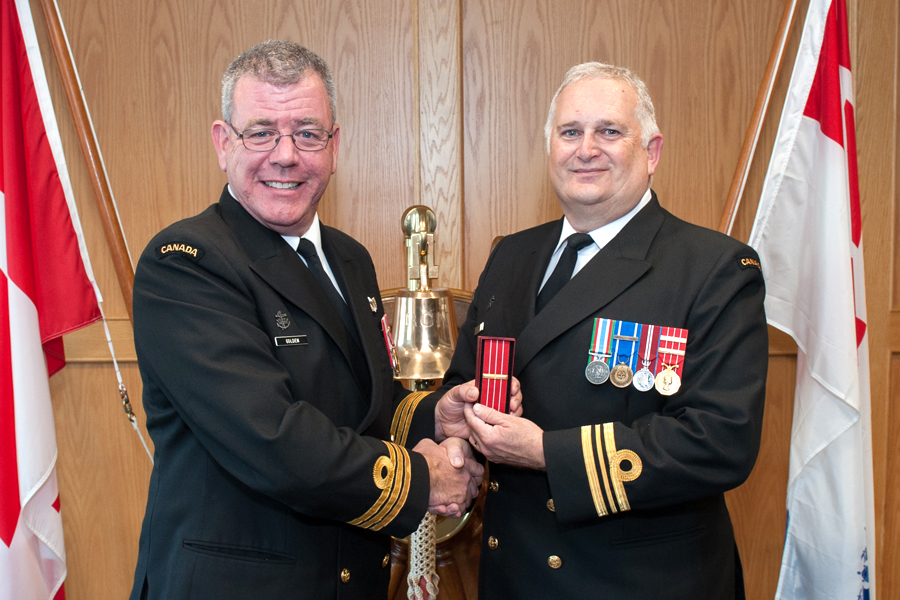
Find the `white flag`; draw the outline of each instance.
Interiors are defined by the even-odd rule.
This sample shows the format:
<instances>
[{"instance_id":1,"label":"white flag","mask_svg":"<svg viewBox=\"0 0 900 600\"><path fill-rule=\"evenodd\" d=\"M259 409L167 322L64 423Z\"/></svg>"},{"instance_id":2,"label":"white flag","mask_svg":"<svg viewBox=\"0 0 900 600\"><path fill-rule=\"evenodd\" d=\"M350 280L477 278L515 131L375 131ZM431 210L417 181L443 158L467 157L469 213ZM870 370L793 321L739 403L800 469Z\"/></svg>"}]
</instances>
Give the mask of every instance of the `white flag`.
<instances>
[{"instance_id":1,"label":"white flag","mask_svg":"<svg viewBox=\"0 0 900 600\"><path fill-rule=\"evenodd\" d=\"M859 191L857 178L854 114L845 0L811 0L750 242L759 252L767 290L765 305L769 323L791 335L798 344L797 374L791 441L787 499L788 523L776 599L846 600L875 599L874 569L875 559L869 377Z\"/></svg>"},{"instance_id":2,"label":"white flag","mask_svg":"<svg viewBox=\"0 0 900 600\"><path fill-rule=\"evenodd\" d=\"M56 469L57 449L48 377L66 365L61 336L101 318L72 196L28 0L0 0L0 600L62 600L66 566Z\"/></svg>"}]
</instances>

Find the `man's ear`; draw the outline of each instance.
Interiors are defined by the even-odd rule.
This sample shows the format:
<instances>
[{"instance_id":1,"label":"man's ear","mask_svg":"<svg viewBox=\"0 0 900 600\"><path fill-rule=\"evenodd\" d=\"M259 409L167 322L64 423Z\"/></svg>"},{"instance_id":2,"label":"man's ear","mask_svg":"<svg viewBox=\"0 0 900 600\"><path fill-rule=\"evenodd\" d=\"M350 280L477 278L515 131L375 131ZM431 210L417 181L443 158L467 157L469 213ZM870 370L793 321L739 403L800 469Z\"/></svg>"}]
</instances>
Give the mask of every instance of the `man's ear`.
<instances>
[{"instance_id":1,"label":"man's ear","mask_svg":"<svg viewBox=\"0 0 900 600\"><path fill-rule=\"evenodd\" d=\"M212 125L211 134L214 147L217 155L219 166L223 172L227 172L227 153L232 142L230 138L229 126L224 121L216 120Z\"/></svg>"},{"instance_id":2,"label":"man's ear","mask_svg":"<svg viewBox=\"0 0 900 600\"><path fill-rule=\"evenodd\" d=\"M658 133L656 134L652 135L647 147L648 157L648 175L651 176L653 175L660 159L662 147L663 147L663 138L662 134Z\"/></svg>"}]
</instances>

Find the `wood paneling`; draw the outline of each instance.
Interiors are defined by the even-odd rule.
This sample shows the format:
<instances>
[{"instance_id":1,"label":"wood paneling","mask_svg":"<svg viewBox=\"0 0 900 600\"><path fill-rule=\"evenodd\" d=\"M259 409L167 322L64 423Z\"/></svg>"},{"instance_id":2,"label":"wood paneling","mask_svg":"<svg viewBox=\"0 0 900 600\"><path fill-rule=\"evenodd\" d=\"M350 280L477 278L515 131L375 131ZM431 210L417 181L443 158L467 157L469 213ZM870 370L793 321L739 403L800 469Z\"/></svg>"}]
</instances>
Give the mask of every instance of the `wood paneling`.
<instances>
[{"instance_id":1,"label":"wood paneling","mask_svg":"<svg viewBox=\"0 0 900 600\"><path fill-rule=\"evenodd\" d=\"M648 84L666 142L654 185L664 206L682 218L711 227L717 225L784 0L687 1L615 0L600 3L583 0L345 0L321 3L309 0L117 2L113 0L58 0L134 261L152 235L169 223L198 212L217 199L225 178L216 165L208 128L220 114L219 82L226 65L241 51L265 38L284 37L304 43L327 59L336 76L341 144L338 170L319 208L322 220L351 234L370 248L383 290L404 285L405 252L398 218L411 204L427 204L438 214L439 285L473 290L494 238L561 216L548 180L542 128L549 102L566 69L578 62L598 60L630 65ZM851 31L866 260L878 533L877 565L879 598L900 596L897 541L900 537L900 463L897 458L900 419L888 402L900 392L900 311L898 252L898 119L897 79L900 15L896 0L851 0ZM109 600L126 597L131 584L151 465L121 408L101 326L94 325L65 339L71 364L51 381L58 433L60 486L69 563L68 600ZM784 505L796 345L772 329L763 444L757 466L746 484L727 495L743 557L749 598L773 597L784 532ZM143 427L140 388L130 329L45 32L37 0L31 4L93 266L132 403ZM748 237L788 78L779 79L734 231L739 240ZM796 32L784 60L789 70L799 37ZM800 0L795 33L803 21L807 0Z\"/></svg>"},{"instance_id":2,"label":"wood paneling","mask_svg":"<svg viewBox=\"0 0 900 600\"><path fill-rule=\"evenodd\" d=\"M464 246L462 181L463 173L462 150L461 11L460 0L419 0L418 5L418 70L420 187L419 202L433 209L437 217L436 237L440 259L438 284L443 287L462 288Z\"/></svg>"},{"instance_id":3,"label":"wood paneling","mask_svg":"<svg viewBox=\"0 0 900 600\"><path fill-rule=\"evenodd\" d=\"M783 5L780 0L748 2L657 2L641 0L596 3L579 0L525 0L509 3L471 0L464 1L463 34L464 140L465 146L466 287L475 287L493 238L560 217L558 203L547 179L547 160L543 131L550 100L569 66L594 59L629 66L644 79L654 100L658 122L665 139L662 157L653 185L665 207L684 219L713 228L718 222Z\"/></svg>"},{"instance_id":4,"label":"wood paneling","mask_svg":"<svg viewBox=\"0 0 900 600\"><path fill-rule=\"evenodd\" d=\"M756 465L749 478L742 486L726 494L727 503L731 514L743 567L747 598L756 599L773 598L777 585L786 524L786 508L785 504L788 476L790 439L797 355L770 357L762 443Z\"/></svg>"}]
</instances>

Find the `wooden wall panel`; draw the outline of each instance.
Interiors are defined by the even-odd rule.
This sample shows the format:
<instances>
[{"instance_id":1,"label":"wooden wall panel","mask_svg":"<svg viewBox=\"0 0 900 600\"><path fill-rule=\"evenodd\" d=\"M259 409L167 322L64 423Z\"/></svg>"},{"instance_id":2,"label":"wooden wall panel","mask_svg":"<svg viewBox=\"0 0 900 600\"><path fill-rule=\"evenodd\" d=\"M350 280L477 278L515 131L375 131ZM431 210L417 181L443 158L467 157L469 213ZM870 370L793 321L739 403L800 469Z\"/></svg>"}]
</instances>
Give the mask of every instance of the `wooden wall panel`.
<instances>
[{"instance_id":1,"label":"wooden wall panel","mask_svg":"<svg viewBox=\"0 0 900 600\"><path fill-rule=\"evenodd\" d=\"M462 153L461 11L460 0L419 0L417 24L419 123L420 190L418 202L433 209L437 216L437 229L435 234L440 258L438 286L463 289L463 258L464 253L462 179L463 172Z\"/></svg>"},{"instance_id":2,"label":"wooden wall panel","mask_svg":"<svg viewBox=\"0 0 900 600\"><path fill-rule=\"evenodd\" d=\"M773 598L777 586L786 525L786 509L785 504L788 476L790 439L796 366L796 354L770 356L762 442L757 464L746 483L725 495L731 515L743 566L747 598L756 599Z\"/></svg>"},{"instance_id":3,"label":"wooden wall panel","mask_svg":"<svg viewBox=\"0 0 900 600\"><path fill-rule=\"evenodd\" d=\"M710 227L717 225L783 5L780 0L749 2L655 2L644 0L601 2L526 0L512 3L466 0L463 5L463 56L466 249L466 287L473 287L487 258L492 239L561 216L557 201L548 183L543 127L552 96L569 66L596 59L629 66L644 79L653 98L665 143L654 183L662 204L680 217Z\"/></svg>"},{"instance_id":4,"label":"wooden wall panel","mask_svg":"<svg viewBox=\"0 0 900 600\"><path fill-rule=\"evenodd\" d=\"M897 416L896 399L900 398L900 352L895 351L891 357L890 382L890 396L894 401L894 406L887 423L887 435L884 483L887 490L883 515L881 535L883 542L880 548L877 597L889 599L900 597L900 533L900 482L900 429L900 420Z\"/></svg>"},{"instance_id":5,"label":"wooden wall panel","mask_svg":"<svg viewBox=\"0 0 900 600\"><path fill-rule=\"evenodd\" d=\"M138 437L128 424L116 392L117 380L112 369L99 369L94 365L69 365L50 381L55 415L59 456L57 465L67 558L66 596L71 600L125 598L131 589L137 557L138 539L146 501L151 464ZM133 363L122 367L123 379L128 390L140 390L138 369ZM132 402L140 423L145 422L139 394Z\"/></svg>"},{"instance_id":6,"label":"wooden wall panel","mask_svg":"<svg viewBox=\"0 0 900 600\"><path fill-rule=\"evenodd\" d=\"M412 203L416 145L413 133L414 96L411 3L400 0L374 3L362 0L338 2L183 2L124 3L91 0L84 2L60 1L61 14L67 27L110 177L134 261L153 234L169 223L197 213L216 200L227 178L218 169L210 137L211 122L220 116L220 79L227 65L237 54L259 41L280 37L301 42L320 54L333 67L338 95L338 122L342 128L338 170L320 206L321 219L365 242L377 264L394 267L384 269L383 287L400 286L404 256L398 223L401 212ZM396 215L390 224L372 214Z\"/></svg>"}]
</instances>

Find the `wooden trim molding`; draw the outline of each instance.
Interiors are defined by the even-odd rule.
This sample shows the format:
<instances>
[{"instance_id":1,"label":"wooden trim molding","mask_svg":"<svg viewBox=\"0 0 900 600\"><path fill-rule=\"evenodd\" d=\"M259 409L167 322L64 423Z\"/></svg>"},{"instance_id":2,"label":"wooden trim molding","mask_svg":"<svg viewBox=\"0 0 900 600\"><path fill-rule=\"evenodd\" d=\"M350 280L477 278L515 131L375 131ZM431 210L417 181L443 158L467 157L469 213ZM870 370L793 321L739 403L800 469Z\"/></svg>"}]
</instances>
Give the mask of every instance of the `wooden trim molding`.
<instances>
[{"instance_id":1,"label":"wooden trim molding","mask_svg":"<svg viewBox=\"0 0 900 600\"><path fill-rule=\"evenodd\" d=\"M900 311L890 311L890 348L891 354L900 354Z\"/></svg>"},{"instance_id":2,"label":"wooden trim molding","mask_svg":"<svg viewBox=\"0 0 900 600\"><path fill-rule=\"evenodd\" d=\"M89 326L67 335L63 338L67 363L111 363L112 360L102 321ZM125 317L107 319L116 359L120 363L132 363L137 361L134 345L133 330L129 318Z\"/></svg>"}]
</instances>

